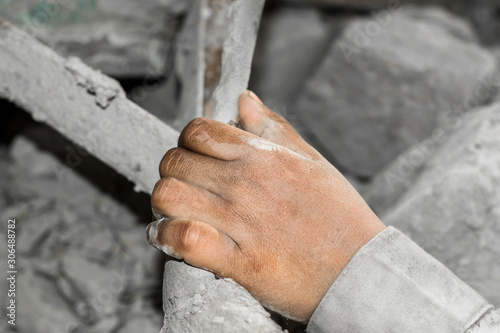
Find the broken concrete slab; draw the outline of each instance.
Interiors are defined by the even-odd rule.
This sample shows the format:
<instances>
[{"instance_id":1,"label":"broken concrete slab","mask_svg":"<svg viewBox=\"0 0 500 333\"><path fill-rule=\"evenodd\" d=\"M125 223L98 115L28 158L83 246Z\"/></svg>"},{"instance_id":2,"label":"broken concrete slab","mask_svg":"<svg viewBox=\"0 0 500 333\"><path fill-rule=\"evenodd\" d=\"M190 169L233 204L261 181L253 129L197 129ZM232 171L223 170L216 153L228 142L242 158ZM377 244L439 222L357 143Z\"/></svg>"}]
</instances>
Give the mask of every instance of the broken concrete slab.
<instances>
[{"instance_id":1,"label":"broken concrete slab","mask_svg":"<svg viewBox=\"0 0 500 333\"><path fill-rule=\"evenodd\" d=\"M150 304L144 304L140 311L132 305L155 291L159 292L158 282L153 278L160 275L154 264L156 253L144 240L144 219L93 183L81 173L88 164L82 163L80 167L71 168L59 160L59 150L64 154L69 142L46 127L41 125L35 132L44 131L43 135L33 136L30 130L15 138L10 148L8 168L4 172L8 177L1 187L2 192L11 202L8 209L0 210L0 218L17 217L17 234L21 260L19 264L19 293L17 297L19 303L17 327L19 331L34 332L42 331L61 332L76 330L83 332L109 332L129 325L129 320L145 313L150 314L152 324L143 328L143 332L156 333L161 322L162 314ZM123 190L124 179L118 179L105 175L110 185ZM53 165L65 170L64 176L60 182ZM100 163L100 172L106 174L106 167ZM138 197L129 186L128 193ZM46 143L51 148L46 151ZM86 160L93 159L87 155Z\"/></svg>"},{"instance_id":2,"label":"broken concrete slab","mask_svg":"<svg viewBox=\"0 0 500 333\"><path fill-rule=\"evenodd\" d=\"M86 64L107 74L119 77L133 76L142 77L152 72L163 76L168 72L172 56L171 50L178 25L185 11L185 0L150 1L140 4L136 1L98 1L88 0L66 1L22 1L3 1L0 5L0 18L11 22L16 26L44 43L64 56L76 56L82 59Z\"/></svg>"},{"instance_id":3,"label":"broken concrete slab","mask_svg":"<svg viewBox=\"0 0 500 333\"><path fill-rule=\"evenodd\" d=\"M491 78L496 71L496 64L492 55L476 43L464 37L472 34L462 32L457 35L457 18L448 23L436 23L436 18L440 17L446 21L449 15L436 15L437 8L423 9L401 8L399 12L390 16L354 19L349 23L339 38L333 42L329 52L299 98L294 111L312 131L342 169L354 175L366 177L373 176L407 148L430 136L434 129L449 121L448 116L459 108L464 112L491 99L492 91ZM421 20L425 16L429 16L429 20Z\"/></svg>"},{"instance_id":4,"label":"broken concrete slab","mask_svg":"<svg viewBox=\"0 0 500 333\"><path fill-rule=\"evenodd\" d=\"M461 117L455 132L444 137L444 143L437 148L419 174L412 182L411 186L381 217L385 223L399 228L496 306L500 305L500 290L497 285L500 278L500 269L495 264L500 256L500 226L498 222L500 218L500 194L498 190L500 186L500 104L497 103ZM396 174L400 181L405 181L404 175Z\"/></svg>"},{"instance_id":5,"label":"broken concrete slab","mask_svg":"<svg viewBox=\"0 0 500 333\"><path fill-rule=\"evenodd\" d=\"M428 161L433 155L438 147L445 141L449 133L442 128L438 128L432 132L430 137L409 148L383 169L377 174L367 183L357 189L376 214L381 214L387 209L391 207L412 185L419 176Z\"/></svg>"},{"instance_id":6,"label":"broken concrete slab","mask_svg":"<svg viewBox=\"0 0 500 333\"><path fill-rule=\"evenodd\" d=\"M283 7L274 7L269 11L265 12L262 21L257 42L256 52L253 63L250 86L253 91L272 109L286 116L289 105L304 83L320 62L328 48L330 41L330 29L319 10L312 8L281 6Z\"/></svg>"},{"instance_id":7,"label":"broken concrete slab","mask_svg":"<svg viewBox=\"0 0 500 333\"><path fill-rule=\"evenodd\" d=\"M110 165L137 185L137 190L151 192L158 178L157 165L167 150L176 145L178 132L128 100L117 82L112 79L92 70L76 58L64 59L47 47L8 23L0 22L0 92L0 96L15 103L32 114L35 119L49 124L99 158Z\"/></svg>"},{"instance_id":8,"label":"broken concrete slab","mask_svg":"<svg viewBox=\"0 0 500 333\"><path fill-rule=\"evenodd\" d=\"M449 4L454 2L451 0L384 0L280 0L286 2L320 6L323 7L340 7L358 9L365 10L386 8L387 9L398 7L402 5L411 3L426 4Z\"/></svg>"},{"instance_id":9,"label":"broken concrete slab","mask_svg":"<svg viewBox=\"0 0 500 333\"><path fill-rule=\"evenodd\" d=\"M483 43L492 46L499 43L500 39L498 33L500 26L500 19L498 15L500 7L500 0L483 0L469 1L463 0L461 1L453 1L448 7L455 12L462 16L466 17L473 25Z\"/></svg>"},{"instance_id":10,"label":"broken concrete slab","mask_svg":"<svg viewBox=\"0 0 500 333\"><path fill-rule=\"evenodd\" d=\"M195 118L203 116L204 99L205 63L205 45L207 21L207 12L208 0L192 0L187 2L190 6L182 28L176 41L175 60L174 68L177 81L181 86L180 95L178 104L177 117L175 124L176 128L181 129L190 121Z\"/></svg>"}]
</instances>

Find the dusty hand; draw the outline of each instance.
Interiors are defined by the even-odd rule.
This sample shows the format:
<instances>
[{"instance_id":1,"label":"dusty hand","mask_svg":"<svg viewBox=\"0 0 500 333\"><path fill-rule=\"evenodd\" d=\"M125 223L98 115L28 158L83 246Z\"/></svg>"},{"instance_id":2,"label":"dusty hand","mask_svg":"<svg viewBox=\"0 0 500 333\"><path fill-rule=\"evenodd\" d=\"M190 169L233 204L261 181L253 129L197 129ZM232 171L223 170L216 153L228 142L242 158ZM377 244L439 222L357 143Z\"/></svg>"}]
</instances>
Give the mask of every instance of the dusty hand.
<instances>
[{"instance_id":1,"label":"dusty hand","mask_svg":"<svg viewBox=\"0 0 500 333\"><path fill-rule=\"evenodd\" d=\"M151 244L171 255L195 266L209 270L222 277L232 278L243 286L264 305L293 319L307 321L330 286L357 251L385 227L341 174L316 151L306 143L284 119L264 106L254 94L245 91L240 98L240 122L246 132L222 123L206 119L195 119L182 131L178 147L167 152L160 165L161 180L157 184L152 196L152 207L169 219L148 226L148 237Z\"/></svg>"}]
</instances>

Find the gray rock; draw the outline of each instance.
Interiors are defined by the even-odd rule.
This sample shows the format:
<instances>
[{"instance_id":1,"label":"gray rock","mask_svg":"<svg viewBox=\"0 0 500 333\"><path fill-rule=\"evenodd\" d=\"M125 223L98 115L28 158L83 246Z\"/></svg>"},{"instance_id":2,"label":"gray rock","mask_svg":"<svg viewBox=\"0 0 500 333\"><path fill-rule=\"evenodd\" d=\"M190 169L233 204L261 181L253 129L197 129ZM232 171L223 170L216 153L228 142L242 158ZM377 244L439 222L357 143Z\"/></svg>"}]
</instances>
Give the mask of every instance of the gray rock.
<instances>
[{"instance_id":1,"label":"gray rock","mask_svg":"<svg viewBox=\"0 0 500 333\"><path fill-rule=\"evenodd\" d=\"M17 313L18 318L16 326L17 330L21 332L67 332L85 328L85 326L71 310L63 299L59 296L52 280L44 275L37 274L30 266L31 263L24 260L24 269L18 273L18 288L17 301L19 305Z\"/></svg>"},{"instance_id":2,"label":"gray rock","mask_svg":"<svg viewBox=\"0 0 500 333\"><path fill-rule=\"evenodd\" d=\"M158 329L161 325L161 321L156 316L146 315L139 316L139 315L131 317L122 328L119 329L118 333L135 333L139 332L144 333L158 333Z\"/></svg>"},{"instance_id":3,"label":"gray rock","mask_svg":"<svg viewBox=\"0 0 500 333\"><path fill-rule=\"evenodd\" d=\"M498 16L498 12L500 8L500 0L477 0L473 1L467 0L373 0L283 0L279 2L298 3L304 5L314 5L321 8L327 8L341 10L356 10L362 12L386 10L392 10L401 6L409 4L428 5L439 5L444 7L465 18L473 24L475 29L483 42L490 45L498 44L500 41L498 31L500 27L500 20Z\"/></svg>"},{"instance_id":4,"label":"gray rock","mask_svg":"<svg viewBox=\"0 0 500 333\"><path fill-rule=\"evenodd\" d=\"M362 9L367 10L372 9L389 8L409 3L428 4L449 4L454 2L450 0L386 0L285 0L293 3L307 4L318 5L324 7L342 7L347 8Z\"/></svg>"},{"instance_id":5,"label":"gray rock","mask_svg":"<svg viewBox=\"0 0 500 333\"><path fill-rule=\"evenodd\" d=\"M482 104L491 98L491 77L496 70L496 64L491 54L472 41L473 33L466 29L466 24L434 8L429 9L401 8L395 13L361 19L352 19L339 38L332 44L328 54L299 97L295 109L309 128L334 157L339 166L352 174L360 176L372 176L409 147L430 136L436 127L445 125L454 112L464 112L472 107Z\"/></svg>"},{"instance_id":6,"label":"gray rock","mask_svg":"<svg viewBox=\"0 0 500 333\"><path fill-rule=\"evenodd\" d=\"M389 209L382 215L382 219L386 224L395 226L404 232L495 305L500 306L500 290L497 285L500 278L500 269L497 262L500 257L500 203L500 108L500 104L495 104L460 118L461 126L452 134L446 138L446 142L439 146L413 182L410 189Z\"/></svg>"},{"instance_id":7,"label":"gray rock","mask_svg":"<svg viewBox=\"0 0 500 333\"><path fill-rule=\"evenodd\" d=\"M151 305L154 297L160 298L160 268L156 265L158 253L148 245L144 235L145 226L138 223L138 214L88 180L83 174L90 172L103 176L113 186L124 189L115 176L108 175L104 166L97 167L91 163L93 159L87 155L83 156L80 165L71 167L61 162L56 156L65 157L69 143L44 126L16 138L10 148L8 163L0 163L0 167L7 177L0 185L0 190L5 198L9 199L8 206L0 211L0 219L16 218L18 229L19 272L18 277L18 331L23 332L127 332L149 319L150 325L144 326L145 332L157 331L161 328L162 312ZM139 220L147 222L148 216ZM4 291L3 280L0 286ZM63 174L61 179L56 174ZM127 189L132 194L132 187Z\"/></svg>"},{"instance_id":8,"label":"gray rock","mask_svg":"<svg viewBox=\"0 0 500 333\"><path fill-rule=\"evenodd\" d=\"M471 21L475 29L483 42L490 45L498 44L500 42L500 38L498 32L500 28L500 19L498 15L500 7L500 0L479 0L471 1L463 0L461 1L453 1L448 7L457 13L465 17L470 21Z\"/></svg>"},{"instance_id":9,"label":"gray rock","mask_svg":"<svg viewBox=\"0 0 500 333\"><path fill-rule=\"evenodd\" d=\"M0 18L10 21L23 30L36 37L65 56L77 56L83 59L85 63L110 75L119 76L144 76L152 72L161 75L167 72L172 42L177 30L178 22L185 9L185 1L174 0L160 1L152 1L141 4L135 1L70 1L36 2L24 0L22 1L3 1L0 5Z\"/></svg>"},{"instance_id":10,"label":"gray rock","mask_svg":"<svg viewBox=\"0 0 500 333\"><path fill-rule=\"evenodd\" d=\"M269 106L279 112L284 113L293 96L298 91L322 58L328 47L330 39L328 26L317 9L298 7L289 7L285 6L266 12L262 19L251 76L250 88Z\"/></svg>"},{"instance_id":11,"label":"gray rock","mask_svg":"<svg viewBox=\"0 0 500 333\"><path fill-rule=\"evenodd\" d=\"M390 207L410 188L425 166L429 159L434 154L436 149L445 141L448 135L444 129L439 128L434 131L430 137L411 147L398 157L381 171L373 177L371 181L363 186L355 186L365 200L376 213L380 214ZM348 180L352 183L351 179Z\"/></svg>"},{"instance_id":12,"label":"gray rock","mask_svg":"<svg viewBox=\"0 0 500 333\"><path fill-rule=\"evenodd\" d=\"M496 92L494 96L494 100L496 101L500 101L500 47L495 47L490 49L496 60L497 64L497 72L495 76L496 82L495 80L496 88Z\"/></svg>"}]
</instances>

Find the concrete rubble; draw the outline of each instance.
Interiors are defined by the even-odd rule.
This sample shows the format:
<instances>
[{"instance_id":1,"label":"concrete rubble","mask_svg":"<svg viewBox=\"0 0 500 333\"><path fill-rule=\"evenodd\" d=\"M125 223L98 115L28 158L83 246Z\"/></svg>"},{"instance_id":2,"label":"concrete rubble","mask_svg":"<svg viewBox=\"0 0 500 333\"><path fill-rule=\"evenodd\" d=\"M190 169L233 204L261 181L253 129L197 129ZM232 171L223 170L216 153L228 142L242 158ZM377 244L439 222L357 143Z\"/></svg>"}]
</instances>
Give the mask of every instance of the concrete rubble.
<instances>
[{"instance_id":1,"label":"concrete rubble","mask_svg":"<svg viewBox=\"0 0 500 333\"><path fill-rule=\"evenodd\" d=\"M494 304L500 304L500 289L497 284L500 279L500 268L497 263L500 256L500 205L500 114L499 103L475 111L458 119L455 131L443 137L443 142L428 159L405 193L388 208L381 216L384 222L395 226L404 232ZM405 174L387 174L396 182L406 182Z\"/></svg>"},{"instance_id":2,"label":"concrete rubble","mask_svg":"<svg viewBox=\"0 0 500 333\"><path fill-rule=\"evenodd\" d=\"M140 207L132 205L134 201L147 205L148 197L134 193L130 184L90 156L85 156L79 166L69 166L65 163L69 147L74 150L78 148L53 131L45 127L37 127L14 139L8 153L2 153L1 174L6 176L2 181L2 196L6 200L0 204L1 220L17 218L17 248L19 258L17 332L137 332L134 326L137 321L141 322L141 332L157 332L161 322L161 314L152 295L161 293L159 281L154 277L161 275L161 266L157 265L159 254L144 241L144 228L147 222Z\"/></svg>"},{"instance_id":3,"label":"concrete rubble","mask_svg":"<svg viewBox=\"0 0 500 333\"><path fill-rule=\"evenodd\" d=\"M99 158L136 183L138 190L151 191L158 178L157 166L166 151L177 143L178 132L128 100L118 82L90 68L77 58L63 58L25 33L7 23L0 20L0 96L13 102L31 113L36 120L50 124Z\"/></svg>"},{"instance_id":4,"label":"concrete rubble","mask_svg":"<svg viewBox=\"0 0 500 333\"><path fill-rule=\"evenodd\" d=\"M15 26L0 21L0 96L33 114L34 119L50 125L81 146L74 145L42 124L23 131L9 145L0 145L0 220L16 217L21 223L18 242L22 267L19 276L19 332L159 332L177 332L279 332L286 328L291 332L302 332L304 327L270 314L238 284L177 261L164 262L163 256L146 243L144 229L150 219L149 195L134 193L134 188L149 193L158 178L157 163L168 148L175 146L179 131L193 116L213 116L236 125L235 101L247 84L262 1L153 1L147 4L117 1L77 1L59 9L57 22L35 30L47 46L34 40L30 31L18 21ZM272 1L265 11L257 45L250 87L279 113L291 120L308 139L348 177L385 223L401 229L494 304L500 306L499 280L500 150L500 92L500 51L494 30L498 19L492 14L499 1L439 1L447 7L415 6L427 1L412 1L413 6L403 6L406 2L325 0ZM0 1L0 17L16 21L16 12L37 15L52 8L42 1L35 11L24 2ZM145 77L136 90L125 91L116 80L90 68L94 67L114 76ZM74 13L76 21L61 28L61 20ZM91 29L90 38L84 39L80 29ZM1 322L0 332L12 332ZM127 94L145 109L128 100ZM125 175L134 186L115 172ZM110 166L100 163L91 154Z\"/></svg>"},{"instance_id":5,"label":"concrete rubble","mask_svg":"<svg viewBox=\"0 0 500 333\"><path fill-rule=\"evenodd\" d=\"M293 112L303 116L303 120L314 132L318 139L330 152L343 170L358 176L371 177L411 145L420 141L431 135L432 131L446 121L446 113L456 105L461 105L464 99L475 98L474 105L464 105L465 109L485 103L492 96L475 94L482 84L487 91L493 85L489 81L496 70L496 62L490 53L470 38L472 34L463 23L457 27L457 19L434 8L423 10L419 9L401 8L397 14L353 20L348 23L340 37L334 40L325 58L299 96ZM444 23L435 24L438 15Z\"/></svg>"},{"instance_id":6,"label":"concrete rubble","mask_svg":"<svg viewBox=\"0 0 500 333\"><path fill-rule=\"evenodd\" d=\"M269 106L278 112L286 114L289 109L291 100L298 92L304 82L322 59L332 37L328 24L319 10L312 8L301 8L291 7L283 9L272 9L263 19L258 39L257 51L254 58L251 80L250 84L255 88L255 93ZM296 33L289 34L290 30Z\"/></svg>"},{"instance_id":7,"label":"concrete rubble","mask_svg":"<svg viewBox=\"0 0 500 333\"><path fill-rule=\"evenodd\" d=\"M186 10L186 0L149 1L142 4L134 0L118 1L80 0L70 1L64 0L34 1L20 0L22 1L0 1L0 18L11 22L24 31L40 40L64 56L79 56L86 64L107 74L119 77L136 76L140 77L154 73L155 76L168 73L172 60L172 47L179 23Z\"/></svg>"}]
</instances>

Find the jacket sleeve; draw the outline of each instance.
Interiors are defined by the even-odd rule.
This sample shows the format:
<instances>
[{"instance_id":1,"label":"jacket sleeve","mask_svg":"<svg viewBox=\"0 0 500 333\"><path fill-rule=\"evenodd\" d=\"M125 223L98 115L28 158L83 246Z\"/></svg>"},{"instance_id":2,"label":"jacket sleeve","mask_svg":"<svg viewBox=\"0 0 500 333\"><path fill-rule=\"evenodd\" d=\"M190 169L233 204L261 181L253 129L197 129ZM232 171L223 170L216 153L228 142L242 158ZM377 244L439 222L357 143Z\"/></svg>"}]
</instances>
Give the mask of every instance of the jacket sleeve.
<instances>
[{"instance_id":1,"label":"jacket sleeve","mask_svg":"<svg viewBox=\"0 0 500 333\"><path fill-rule=\"evenodd\" d=\"M396 229L389 227L360 249L330 288L311 317L307 330L310 333L343 332L356 333L388 332L467 333L500 332L499 312L492 311L492 306L439 262Z\"/></svg>"}]
</instances>

